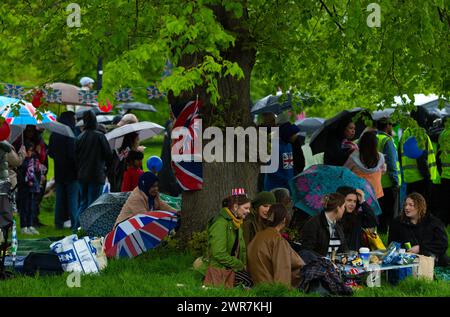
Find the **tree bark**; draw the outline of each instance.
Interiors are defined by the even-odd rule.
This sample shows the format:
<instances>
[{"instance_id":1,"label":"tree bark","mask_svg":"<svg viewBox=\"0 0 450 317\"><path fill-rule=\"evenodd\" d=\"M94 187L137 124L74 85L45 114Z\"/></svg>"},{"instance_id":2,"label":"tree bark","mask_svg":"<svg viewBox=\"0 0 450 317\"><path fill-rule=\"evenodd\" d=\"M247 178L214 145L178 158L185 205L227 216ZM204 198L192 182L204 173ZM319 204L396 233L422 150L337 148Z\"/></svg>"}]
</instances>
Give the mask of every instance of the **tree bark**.
<instances>
[{"instance_id":1,"label":"tree bark","mask_svg":"<svg viewBox=\"0 0 450 317\"><path fill-rule=\"evenodd\" d=\"M221 98L219 102L224 105L225 111L220 113L210 104L209 99L204 87L197 87L193 94L183 94L176 98L169 94L169 103L191 100L200 99L205 103L201 111L203 122L203 129L209 126L214 126L218 115L228 128L240 126L245 128L253 124L250 115L250 77L256 58L256 51L251 45L252 41L246 22L249 13L245 12L240 19L234 18L230 12L226 12L223 7L218 6L213 8L217 18L225 29L236 35L235 46L221 53L223 58L239 64L244 73L244 79L238 80L231 76L218 78L219 93ZM209 163L203 162L203 190L183 192L181 228L177 234L182 246L186 246L193 233L204 230L209 220L220 211L222 199L231 194L232 188L243 187L251 198L256 194L259 169L258 163L221 163L217 162ZM191 65L199 56L183 56L181 62L182 66Z\"/></svg>"}]
</instances>

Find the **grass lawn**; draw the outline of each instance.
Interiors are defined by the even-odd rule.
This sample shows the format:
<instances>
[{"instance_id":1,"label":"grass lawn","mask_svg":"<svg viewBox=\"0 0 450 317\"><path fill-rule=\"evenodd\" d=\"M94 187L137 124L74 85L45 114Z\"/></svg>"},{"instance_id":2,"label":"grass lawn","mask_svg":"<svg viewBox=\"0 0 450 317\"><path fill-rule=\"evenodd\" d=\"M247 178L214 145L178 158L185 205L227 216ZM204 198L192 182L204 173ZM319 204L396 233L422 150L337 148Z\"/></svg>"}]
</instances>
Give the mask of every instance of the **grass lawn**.
<instances>
[{"instance_id":1,"label":"grass lawn","mask_svg":"<svg viewBox=\"0 0 450 317\"><path fill-rule=\"evenodd\" d=\"M195 297L199 296L214 297L274 297L283 296L296 297L311 296L298 291L291 291L280 285L261 285L251 290L235 289L230 290L207 288L202 288L202 280L200 275L191 268L195 257L188 252L178 250L173 247L165 246L151 251L131 260L127 259L109 260L107 268L98 275L81 276L81 286L72 288L67 286L68 273L59 276L45 277L29 277L19 276L13 279L5 281L0 281L0 296L148 296ZM450 296L450 282L436 281L431 282L409 278L394 287L389 285L385 282L381 288L366 288L356 291L354 297L394 297L415 296L419 297L436 296ZM48 226L39 229L41 234L32 238L69 235L71 230L56 230L53 225L54 217L54 195L44 200L41 206L40 220ZM162 137L152 139L146 143L145 158L143 164L145 169L145 161L152 155L160 155L162 141ZM52 161L50 161L49 180L53 174ZM19 239L28 239L31 237L18 234Z\"/></svg>"}]
</instances>

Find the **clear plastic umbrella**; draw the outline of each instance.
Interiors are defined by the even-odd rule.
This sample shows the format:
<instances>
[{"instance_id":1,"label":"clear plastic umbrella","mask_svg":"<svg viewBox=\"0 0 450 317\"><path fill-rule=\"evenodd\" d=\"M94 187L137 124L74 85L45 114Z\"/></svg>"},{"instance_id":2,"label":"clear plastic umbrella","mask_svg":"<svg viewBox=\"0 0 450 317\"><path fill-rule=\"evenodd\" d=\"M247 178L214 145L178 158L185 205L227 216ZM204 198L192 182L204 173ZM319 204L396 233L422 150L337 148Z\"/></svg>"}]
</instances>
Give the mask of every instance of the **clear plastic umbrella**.
<instances>
[{"instance_id":1,"label":"clear plastic umbrella","mask_svg":"<svg viewBox=\"0 0 450 317\"><path fill-rule=\"evenodd\" d=\"M139 134L139 140L142 141L150 138L162 132L165 128L155 123L143 121L138 123L128 124L115 129L105 135L112 149L118 149L122 145L123 139L125 135L130 133L135 132Z\"/></svg>"}]
</instances>

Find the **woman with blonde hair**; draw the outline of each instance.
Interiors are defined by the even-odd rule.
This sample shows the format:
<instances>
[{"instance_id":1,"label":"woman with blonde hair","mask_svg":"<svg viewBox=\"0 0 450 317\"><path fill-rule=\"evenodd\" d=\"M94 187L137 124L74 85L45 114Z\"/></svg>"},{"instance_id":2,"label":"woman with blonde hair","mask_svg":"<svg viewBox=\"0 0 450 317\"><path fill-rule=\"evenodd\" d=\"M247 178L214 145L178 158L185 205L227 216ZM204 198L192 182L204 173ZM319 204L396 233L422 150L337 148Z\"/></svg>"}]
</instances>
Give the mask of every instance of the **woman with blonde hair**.
<instances>
[{"instance_id":1,"label":"woman with blonde hair","mask_svg":"<svg viewBox=\"0 0 450 317\"><path fill-rule=\"evenodd\" d=\"M403 244L410 243L411 247L408 251L413 253L420 254L427 256L434 256L436 260L436 265L441 266L449 266L449 259L446 253L448 246L448 239L444 224L437 218L427 211L427 205L425 199L421 194L415 192L408 195L405 201L401 215L393 221L389 231L389 235L388 239L389 243L392 241L398 242Z\"/></svg>"}]
</instances>

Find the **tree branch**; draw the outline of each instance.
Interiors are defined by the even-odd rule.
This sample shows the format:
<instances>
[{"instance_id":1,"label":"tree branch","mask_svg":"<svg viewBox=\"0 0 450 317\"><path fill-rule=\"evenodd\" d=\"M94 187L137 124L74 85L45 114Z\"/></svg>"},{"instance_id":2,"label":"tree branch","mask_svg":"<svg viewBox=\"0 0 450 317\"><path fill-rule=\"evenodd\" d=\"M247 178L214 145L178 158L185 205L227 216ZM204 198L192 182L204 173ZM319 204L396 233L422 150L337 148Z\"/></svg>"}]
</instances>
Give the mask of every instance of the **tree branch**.
<instances>
[{"instance_id":1,"label":"tree branch","mask_svg":"<svg viewBox=\"0 0 450 317\"><path fill-rule=\"evenodd\" d=\"M334 19L334 15L332 13L323 1L324 0L319 0L322 5L330 16L335 24L337 25L340 30L344 33L344 30L342 26Z\"/></svg>"}]
</instances>

